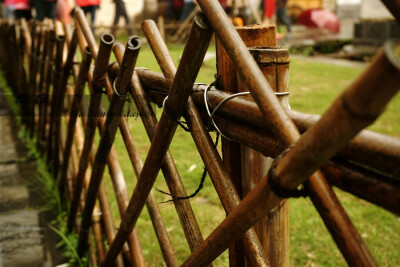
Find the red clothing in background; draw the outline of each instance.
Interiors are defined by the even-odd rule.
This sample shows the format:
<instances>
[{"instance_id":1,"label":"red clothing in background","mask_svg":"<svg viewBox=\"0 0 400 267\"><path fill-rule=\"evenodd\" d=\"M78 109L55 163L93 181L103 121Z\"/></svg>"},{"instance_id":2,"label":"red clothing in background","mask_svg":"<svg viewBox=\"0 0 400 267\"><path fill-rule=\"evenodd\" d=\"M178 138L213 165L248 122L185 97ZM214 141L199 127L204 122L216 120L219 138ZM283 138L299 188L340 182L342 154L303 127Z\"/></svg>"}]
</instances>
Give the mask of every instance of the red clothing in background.
<instances>
[{"instance_id":1,"label":"red clothing in background","mask_svg":"<svg viewBox=\"0 0 400 267\"><path fill-rule=\"evenodd\" d=\"M275 14L276 5L276 1L274 0L263 0L264 2L264 11L263 16L267 18L272 18Z\"/></svg>"}]
</instances>

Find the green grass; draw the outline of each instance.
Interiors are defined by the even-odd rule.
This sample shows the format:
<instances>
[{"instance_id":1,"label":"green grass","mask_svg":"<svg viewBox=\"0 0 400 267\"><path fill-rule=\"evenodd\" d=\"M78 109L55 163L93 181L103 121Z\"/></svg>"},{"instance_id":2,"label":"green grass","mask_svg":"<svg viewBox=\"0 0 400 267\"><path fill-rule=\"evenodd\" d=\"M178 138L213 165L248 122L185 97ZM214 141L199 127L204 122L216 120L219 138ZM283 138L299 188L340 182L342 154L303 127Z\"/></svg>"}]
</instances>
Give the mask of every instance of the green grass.
<instances>
[{"instance_id":1,"label":"green grass","mask_svg":"<svg viewBox=\"0 0 400 267\"><path fill-rule=\"evenodd\" d=\"M362 72L363 68L336 66L293 59L290 68L290 89L292 93L290 99L292 109L310 113L322 114L337 96ZM290 260L292 266L346 266L345 262L315 209L309 199L290 200ZM342 203L373 254L382 266L394 266L400 264L400 221L394 215L339 190L335 189ZM171 150L187 192L191 193L197 188L202 171L203 165L190 135L179 128L171 144ZM204 189L191 202L204 237L208 236L225 217L225 213L209 178L207 178ZM189 249L173 204L158 204L176 254L181 264L190 254ZM163 262L161 253L147 211L143 211L137 225L146 260L149 266L162 266ZM392 101L385 112L370 129L394 136L400 137L400 97L398 94ZM128 187L129 195L133 190L136 178L121 137L118 132L115 144ZM129 119L129 125L143 161L149 148L150 143L140 120ZM156 61L149 47L145 45L141 50L137 65L159 71ZM205 64L201 70L197 81L208 83L213 82L215 71L215 63L211 60ZM109 177L107 173L105 178L116 220L114 224L119 225L119 214ZM177 64L182 52L182 46L170 46L171 56ZM228 255L226 251L215 261L214 266L228 266ZM160 174L155 184L157 188L168 190L163 178ZM161 202L169 198L155 191L156 201ZM157 115L161 115L160 109L157 109ZM197 167L191 172L191 166ZM210 47L213 52L215 47Z\"/></svg>"}]
</instances>

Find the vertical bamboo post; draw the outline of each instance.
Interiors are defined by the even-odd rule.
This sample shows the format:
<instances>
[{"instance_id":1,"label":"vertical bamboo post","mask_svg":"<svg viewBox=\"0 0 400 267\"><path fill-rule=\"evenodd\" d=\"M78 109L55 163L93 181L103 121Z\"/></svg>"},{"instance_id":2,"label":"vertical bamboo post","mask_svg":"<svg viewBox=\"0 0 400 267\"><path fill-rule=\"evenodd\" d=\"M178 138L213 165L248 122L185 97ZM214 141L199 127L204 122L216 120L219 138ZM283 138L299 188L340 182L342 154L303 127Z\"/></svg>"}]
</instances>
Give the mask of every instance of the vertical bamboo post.
<instances>
[{"instance_id":1,"label":"vertical bamboo post","mask_svg":"<svg viewBox=\"0 0 400 267\"><path fill-rule=\"evenodd\" d=\"M242 186L242 181L248 180L249 173L243 170L245 166L259 171L266 168L261 160L261 156L256 156L254 160L250 160L252 154L259 154L253 152L247 148L242 148L240 144L222 138L222 153L225 166L240 196L244 198L244 193ZM239 88L237 75L232 75L232 73L236 73L236 69L218 38L216 42L217 52L217 87L233 93L241 91L247 91ZM276 32L274 27L255 25L244 27L237 27L237 31L247 46L276 46ZM242 253L242 248L237 242L230 247L230 266L243 266L244 260ZM264 226L257 231L261 244L266 248L267 233ZM268 256L268 251L265 251Z\"/></svg>"},{"instance_id":2,"label":"vertical bamboo post","mask_svg":"<svg viewBox=\"0 0 400 267\"><path fill-rule=\"evenodd\" d=\"M31 50L33 60L31 61L30 74L29 88L28 101L29 99L28 105L30 106L29 110L29 114L27 114L28 118L28 123L30 131L30 137L32 138L34 134L35 124L35 106L34 97L35 93L36 83L37 70L40 57L41 34L41 29L34 24L32 31L33 40L32 51Z\"/></svg>"},{"instance_id":3,"label":"vertical bamboo post","mask_svg":"<svg viewBox=\"0 0 400 267\"><path fill-rule=\"evenodd\" d=\"M289 239L288 200L285 199L277 206L264 218L257 223L255 227L265 252L268 256L271 266L289 266ZM288 108L288 96L283 93L289 91L288 85L289 69L289 55L288 50L277 47L258 47L249 49L273 90L282 94L280 100L284 107ZM246 196L258 183L263 177L267 175L269 169L273 162L273 158L264 157L261 153L242 145L241 147L242 159L242 172L243 178L242 182L243 196ZM244 91L248 89L239 77L239 91Z\"/></svg>"}]
</instances>

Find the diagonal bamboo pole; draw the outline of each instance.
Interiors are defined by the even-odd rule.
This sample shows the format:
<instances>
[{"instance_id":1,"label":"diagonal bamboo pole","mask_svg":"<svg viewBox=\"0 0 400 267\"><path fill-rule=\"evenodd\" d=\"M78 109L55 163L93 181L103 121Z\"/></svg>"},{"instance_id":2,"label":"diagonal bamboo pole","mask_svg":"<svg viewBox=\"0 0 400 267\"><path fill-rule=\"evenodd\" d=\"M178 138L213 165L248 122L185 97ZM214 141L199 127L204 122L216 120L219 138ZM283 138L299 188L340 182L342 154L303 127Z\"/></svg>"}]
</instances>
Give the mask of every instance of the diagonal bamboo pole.
<instances>
[{"instance_id":1,"label":"diagonal bamboo pole","mask_svg":"<svg viewBox=\"0 0 400 267\"><path fill-rule=\"evenodd\" d=\"M393 47L387 47L386 54L381 51L372 65L366 70L362 76L341 95L335 101L314 127L301 137L293 148L287 152L277 164L273 171L278 183L287 190L294 190L331 157L362 129L373 122L383 110L387 103L398 91L400 82L399 61L394 59ZM239 237L260 218L280 202L282 198L278 197L272 190L269 184L270 177L265 177L259 184L207 239L200 248L187 259L182 266L202 266L213 260L217 256L232 242ZM348 258L350 265L377 265L373 258L363 258L363 251L358 250L359 244L350 243L346 253L353 253L355 257ZM345 241L351 243L353 239L346 235ZM376 87L380 87L380 93L376 94ZM334 123L335 129L331 129ZM382 84L383 79L386 83ZM361 249L365 250L364 245Z\"/></svg>"},{"instance_id":2,"label":"diagonal bamboo pole","mask_svg":"<svg viewBox=\"0 0 400 267\"><path fill-rule=\"evenodd\" d=\"M189 200L182 200L180 201L175 201L174 204L184 232L190 248L191 252L203 242L203 238ZM143 114L142 119L150 141L152 140L157 126L158 124L157 119L149 102L144 95L138 78L136 72L135 73L131 83L138 86L132 86L132 95L140 114ZM184 187L171 153L169 149L165 156L164 163L160 166L169 189L172 194L181 196L186 195ZM142 25L142 29L153 49L153 43L164 44L161 36L154 34L158 32L157 28L152 25L152 27L147 27L145 22ZM174 67L175 65L170 60L166 60L161 64L170 64ZM167 51L165 46L164 48L160 48L160 53L165 53L162 51ZM157 61L160 58L156 57Z\"/></svg>"},{"instance_id":3,"label":"diagonal bamboo pole","mask_svg":"<svg viewBox=\"0 0 400 267\"><path fill-rule=\"evenodd\" d=\"M124 246L123 250L123 254L125 258L131 265L136 266L144 266L145 264L144 256L142 250L138 235L138 231L135 227L128 237L129 249L128 246ZM89 47L96 46L91 48L91 51L97 51L97 47L95 42L87 42L86 40L91 39L92 33L85 19L81 19L82 15L82 11L76 13L76 21L77 19L76 27L78 35L78 39L79 45L81 49L89 45ZM123 177L120 165L118 161L113 161L109 159L108 162L111 177L114 183L114 190L120 192L122 184L117 184L116 182L123 179ZM125 210L128 200L121 201L119 198L118 204L121 211ZM104 128L105 120L102 116L98 121L98 126L100 130ZM108 93L112 93L113 91L112 87L106 78L105 86ZM110 152L110 158L117 158L115 149L112 146ZM91 79L91 75L89 75L89 79ZM83 119L87 119L84 116ZM92 156L91 159L92 162Z\"/></svg>"},{"instance_id":4,"label":"diagonal bamboo pole","mask_svg":"<svg viewBox=\"0 0 400 267\"><path fill-rule=\"evenodd\" d=\"M93 92L91 96L85 132L85 139L81 156L79 162L79 170L76 179L76 188L74 192L74 196L71 202L68 218L68 228L71 232L75 220L80 198L83 181L87 167L88 167L89 159L94 139L97 121L97 116L93 116L99 111L101 101L103 82L104 84L104 76L107 70L108 63L114 41L114 36L107 34L103 34L101 38L99 52L95 64L92 85L92 90ZM68 163L69 151L65 150L64 159L64 164L60 178L60 188L63 188L65 183L65 177Z\"/></svg>"},{"instance_id":5,"label":"diagonal bamboo pole","mask_svg":"<svg viewBox=\"0 0 400 267\"><path fill-rule=\"evenodd\" d=\"M89 186L86 197L84 210L82 216L81 229L78 244L78 254L83 255L87 249L87 240L90 223L90 219L93 209L98 191L107 162L108 156L114 140L120 117L122 113L125 101L123 96L126 95L128 85L134 69L141 44L139 38L135 36L128 39L127 46L118 80L115 83L115 89L120 95L114 94L110 105L109 112L114 115L107 117L104 130L102 134L98 149L96 153L95 160ZM115 258L111 261L114 262Z\"/></svg>"},{"instance_id":6,"label":"diagonal bamboo pole","mask_svg":"<svg viewBox=\"0 0 400 267\"><path fill-rule=\"evenodd\" d=\"M186 111L189 115L191 126L192 126L191 133L201 155L204 161L219 195L227 214L240 203L240 199L225 169L217 151L212 144L211 138L205 129L205 127L201 120L196 107L194 105L193 100L189 96L189 102ZM164 75L168 79L174 79L176 72L176 68L167 48L158 31L154 21L147 20L142 23L142 28L147 38L155 56ZM263 249L253 229L250 229L246 234L242 240L243 246L250 266L264 266L268 265L264 253ZM135 88L137 94L142 94L145 92L139 92L140 88Z\"/></svg>"},{"instance_id":7,"label":"diagonal bamboo pole","mask_svg":"<svg viewBox=\"0 0 400 267\"><path fill-rule=\"evenodd\" d=\"M74 32L71 41L69 42L69 46L67 58L63 69L63 73L61 85L61 88L65 88L62 90L65 92L67 85L70 73L73 67L73 62L75 58L75 54L78 43L76 30ZM65 146L63 154L63 162L58 183L59 183L59 187L60 195L63 195L64 191L66 178L68 167L71 148L71 144L72 140L69 135L66 140L67 140ZM63 103L63 101L60 102Z\"/></svg>"},{"instance_id":8,"label":"diagonal bamboo pole","mask_svg":"<svg viewBox=\"0 0 400 267\"><path fill-rule=\"evenodd\" d=\"M146 202L146 206L150 215L157 238L159 242L162 253L167 266L179 266L178 262L163 221L154 196L151 191ZM127 122L124 118L121 118L120 124L120 128L128 154L137 177L139 177L144 165L138 156L139 155L138 150L128 129ZM121 216L123 216L129 201L128 193L126 189L125 182L123 179L119 179L120 181L116 182L118 189L119 196L117 199L122 202L121 205ZM114 48L114 53L117 60L118 64L122 63L124 48L120 45L116 44ZM109 97L111 97L111 92L108 92ZM114 160L115 157L108 160Z\"/></svg>"},{"instance_id":9,"label":"diagonal bamboo pole","mask_svg":"<svg viewBox=\"0 0 400 267\"><path fill-rule=\"evenodd\" d=\"M218 37L232 61L235 65L241 79L248 87L253 97L260 109L265 119L266 123L270 128L275 137L282 141L288 146L296 142L300 135L294 124L288 117L281 106L268 83L238 34L235 30L218 2L214 0L200 0L199 4L215 30ZM305 185L310 193L309 195L330 232L341 251L348 262L356 261L360 261L368 265L375 262L362 240L362 239L351 222L337 198L320 172L316 172Z\"/></svg>"},{"instance_id":10,"label":"diagonal bamboo pole","mask_svg":"<svg viewBox=\"0 0 400 267\"><path fill-rule=\"evenodd\" d=\"M150 192L159 171L163 160L176 130L177 124L174 119L180 117L184 109L184 107L196 78L211 39L212 33L207 22L202 14L196 16L188 41L185 47L175 80L171 90L170 96L165 104L164 111L162 115L142 170L126 211L122 220L120 228L115 239L110 248L105 260L102 265L107 266L113 263L127 236L133 228L136 223L141 211ZM167 108L170 115L174 117L172 120L165 112Z\"/></svg>"},{"instance_id":11,"label":"diagonal bamboo pole","mask_svg":"<svg viewBox=\"0 0 400 267\"><path fill-rule=\"evenodd\" d=\"M113 220L111 212L111 208L109 204L109 200L108 200L104 183L102 183L99 190L99 194L98 198L100 203L104 228L108 243L111 243L115 235L114 226ZM69 103L69 107L72 103L73 99L73 92L72 90L68 85L67 90L67 94L71 96L68 97ZM82 132L80 123L77 123L76 126L77 130L78 140L84 140L83 136L79 136ZM78 171L78 162L73 162L73 168L75 172L73 174L75 178ZM70 32L66 29L66 39L68 44L71 44L71 36ZM116 266L123 266L122 256L118 256L116 262ZM72 201L73 195L73 190L71 185L69 195L69 200ZM95 158L91 157L91 163L93 166L94 159ZM71 155L71 159L75 159L73 153ZM82 119L83 124L86 124L85 120ZM81 104L80 111L83 112ZM61 144L65 143L65 137L63 142ZM68 180L72 180L71 176ZM88 76L89 80L92 77ZM89 173L87 173L89 176L90 177ZM78 158L78 156L75 157Z\"/></svg>"}]
</instances>

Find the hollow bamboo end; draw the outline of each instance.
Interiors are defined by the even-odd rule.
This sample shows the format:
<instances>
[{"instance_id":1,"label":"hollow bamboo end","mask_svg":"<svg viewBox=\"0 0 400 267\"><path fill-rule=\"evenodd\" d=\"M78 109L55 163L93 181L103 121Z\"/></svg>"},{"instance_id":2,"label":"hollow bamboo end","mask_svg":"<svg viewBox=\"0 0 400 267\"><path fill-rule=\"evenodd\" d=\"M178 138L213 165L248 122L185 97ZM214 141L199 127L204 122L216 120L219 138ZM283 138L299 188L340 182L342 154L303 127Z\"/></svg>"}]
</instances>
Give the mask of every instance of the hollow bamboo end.
<instances>
[{"instance_id":1,"label":"hollow bamboo end","mask_svg":"<svg viewBox=\"0 0 400 267\"><path fill-rule=\"evenodd\" d=\"M138 36L134 35L132 37L131 35L128 39L127 45L127 49L134 50L136 50L140 48L141 46L141 42Z\"/></svg>"},{"instance_id":2,"label":"hollow bamboo end","mask_svg":"<svg viewBox=\"0 0 400 267\"><path fill-rule=\"evenodd\" d=\"M400 39L392 39L387 41L386 41L384 45L384 52L387 58L393 66L399 70L400 70Z\"/></svg>"},{"instance_id":3,"label":"hollow bamboo end","mask_svg":"<svg viewBox=\"0 0 400 267\"><path fill-rule=\"evenodd\" d=\"M105 33L101 35L101 42L108 45L112 45L115 41L115 39L113 35L108 33Z\"/></svg>"},{"instance_id":4,"label":"hollow bamboo end","mask_svg":"<svg viewBox=\"0 0 400 267\"><path fill-rule=\"evenodd\" d=\"M195 23L201 28L204 29L209 29L211 27L206 17L202 12L199 12L195 15L194 19Z\"/></svg>"}]
</instances>

